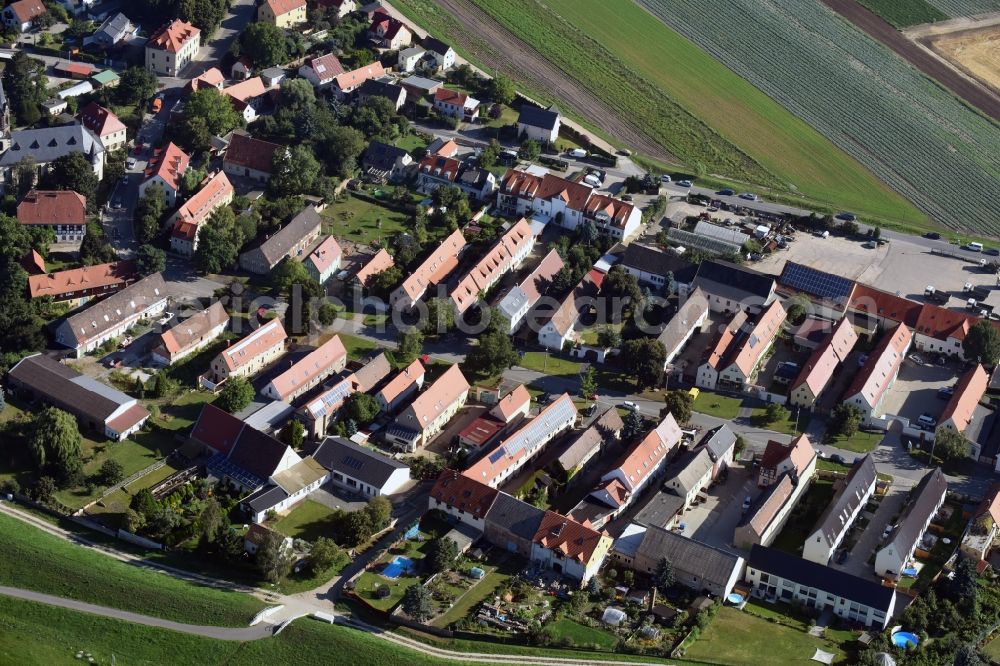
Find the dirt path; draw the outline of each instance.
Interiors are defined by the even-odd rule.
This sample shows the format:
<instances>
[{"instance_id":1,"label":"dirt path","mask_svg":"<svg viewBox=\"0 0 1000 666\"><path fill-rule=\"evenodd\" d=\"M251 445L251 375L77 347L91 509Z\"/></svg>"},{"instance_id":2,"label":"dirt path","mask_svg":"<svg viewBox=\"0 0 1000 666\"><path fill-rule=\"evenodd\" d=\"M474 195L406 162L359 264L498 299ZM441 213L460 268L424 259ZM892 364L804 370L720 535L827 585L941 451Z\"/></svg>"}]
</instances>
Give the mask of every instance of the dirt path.
<instances>
[{"instance_id":1,"label":"dirt path","mask_svg":"<svg viewBox=\"0 0 1000 666\"><path fill-rule=\"evenodd\" d=\"M822 0L824 4L858 28L906 60L919 70L953 92L957 96L974 106L993 119L1000 121L1000 98L978 84L966 78L947 64L926 51L909 39L880 17L853 0Z\"/></svg>"},{"instance_id":2,"label":"dirt path","mask_svg":"<svg viewBox=\"0 0 1000 666\"><path fill-rule=\"evenodd\" d=\"M560 100L603 131L642 153L671 162L679 162L676 158L643 132L641 128L624 118L583 85L553 64L538 52L468 0L434 0L466 29L459 35L453 35L461 49L476 56L484 66L525 82L534 90L547 92L550 97Z\"/></svg>"}]
</instances>

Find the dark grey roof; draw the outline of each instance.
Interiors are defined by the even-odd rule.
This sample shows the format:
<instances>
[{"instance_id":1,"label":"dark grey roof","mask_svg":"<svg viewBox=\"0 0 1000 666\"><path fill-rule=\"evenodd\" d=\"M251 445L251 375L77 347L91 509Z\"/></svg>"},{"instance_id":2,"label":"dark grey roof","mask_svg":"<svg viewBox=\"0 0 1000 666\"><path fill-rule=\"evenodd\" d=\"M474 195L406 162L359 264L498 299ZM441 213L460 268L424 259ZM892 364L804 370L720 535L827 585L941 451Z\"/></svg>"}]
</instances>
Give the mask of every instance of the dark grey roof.
<instances>
[{"instance_id":1,"label":"dark grey roof","mask_svg":"<svg viewBox=\"0 0 1000 666\"><path fill-rule=\"evenodd\" d=\"M536 107L528 103L523 103L521 107L518 119L518 123L526 124L533 127L537 127L548 130L552 130L559 119L559 112Z\"/></svg>"},{"instance_id":2,"label":"dark grey roof","mask_svg":"<svg viewBox=\"0 0 1000 666\"><path fill-rule=\"evenodd\" d=\"M378 385L391 373L392 369L385 352L381 352L376 356L366 361L362 367L353 373L356 381L358 385L356 390L367 393Z\"/></svg>"},{"instance_id":3,"label":"dark grey roof","mask_svg":"<svg viewBox=\"0 0 1000 666\"><path fill-rule=\"evenodd\" d=\"M406 91L400 86L384 81L373 79L367 79L360 87L358 91L360 96L376 96L388 98L395 103L399 98L400 94Z\"/></svg>"},{"instance_id":4,"label":"dark grey roof","mask_svg":"<svg viewBox=\"0 0 1000 666\"><path fill-rule=\"evenodd\" d=\"M105 331L118 327L122 322L167 297L166 287L161 273L154 273L117 292L77 313L67 317L59 327L63 331L68 330L75 340L81 342L98 336Z\"/></svg>"},{"instance_id":5,"label":"dark grey roof","mask_svg":"<svg viewBox=\"0 0 1000 666\"><path fill-rule=\"evenodd\" d=\"M252 512L257 513L264 512L288 498L288 494L279 486L272 485L268 485L259 489L244 499L242 503L246 505Z\"/></svg>"},{"instance_id":6,"label":"dark grey roof","mask_svg":"<svg viewBox=\"0 0 1000 666\"><path fill-rule=\"evenodd\" d=\"M940 468L936 468L925 475L916 487L895 529L890 535L886 543L895 544L897 553L907 553L912 551L913 547L922 536L922 532L929 518L937 509L942 498L946 493L948 484L943 473Z\"/></svg>"},{"instance_id":7,"label":"dark grey roof","mask_svg":"<svg viewBox=\"0 0 1000 666\"><path fill-rule=\"evenodd\" d=\"M11 133L11 148L0 156L0 166L13 166L26 157L30 157L37 163L46 164L72 152L83 152L91 162L99 158L105 150L98 137L91 131L81 125L67 125L47 128L15 131Z\"/></svg>"},{"instance_id":8,"label":"dark grey roof","mask_svg":"<svg viewBox=\"0 0 1000 666\"><path fill-rule=\"evenodd\" d=\"M97 31L107 34L114 41L120 40L125 34L134 30L134 26L128 18L123 13L119 12L105 20Z\"/></svg>"},{"instance_id":9,"label":"dark grey roof","mask_svg":"<svg viewBox=\"0 0 1000 666\"><path fill-rule=\"evenodd\" d=\"M512 497L504 493L499 493L485 517L487 524L492 523L518 536L529 540L533 539L544 516L544 511L532 505Z\"/></svg>"},{"instance_id":10,"label":"dark grey roof","mask_svg":"<svg viewBox=\"0 0 1000 666\"><path fill-rule=\"evenodd\" d=\"M21 360L9 372L10 377L39 396L62 408L73 411L78 416L90 417L101 423L122 405L134 399L117 390L102 384L45 355L38 354Z\"/></svg>"},{"instance_id":11,"label":"dark grey roof","mask_svg":"<svg viewBox=\"0 0 1000 666\"><path fill-rule=\"evenodd\" d=\"M376 169L380 171L390 171L394 167L396 160L408 154L404 149L377 141L371 141L365 153L363 160L365 165Z\"/></svg>"},{"instance_id":12,"label":"dark grey roof","mask_svg":"<svg viewBox=\"0 0 1000 666\"><path fill-rule=\"evenodd\" d=\"M460 182L468 186L480 189L489 181L491 174L488 170L482 169L475 167L470 167L463 170L459 178Z\"/></svg>"},{"instance_id":13,"label":"dark grey roof","mask_svg":"<svg viewBox=\"0 0 1000 666\"><path fill-rule=\"evenodd\" d=\"M293 218L289 223L261 245L259 249L270 264L275 264L285 257L298 242L321 227L321 218L314 206L309 206Z\"/></svg>"},{"instance_id":14,"label":"dark grey roof","mask_svg":"<svg viewBox=\"0 0 1000 666\"><path fill-rule=\"evenodd\" d=\"M228 457L229 462L263 480L268 479L275 471L289 447L285 444L266 434L249 427L244 427Z\"/></svg>"},{"instance_id":15,"label":"dark grey roof","mask_svg":"<svg viewBox=\"0 0 1000 666\"><path fill-rule=\"evenodd\" d=\"M374 487L381 488L398 469L408 469L407 465L381 454L360 446L344 438L338 437L327 437L312 455L314 459L327 470L340 472Z\"/></svg>"},{"instance_id":16,"label":"dark grey roof","mask_svg":"<svg viewBox=\"0 0 1000 666\"><path fill-rule=\"evenodd\" d=\"M719 285L766 299L770 296L775 286L775 280L771 277L753 270L723 261L708 260L701 263L694 281L695 286L700 286L710 293L715 293L711 285Z\"/></svg>"},{"instance_id":17,"label":"dark grey roof","mask_svg":"<svg viewBox=\"0 0 1000 666\"><path fill-rule=\"evenodd\" d=\"M712 467L713 461L705 448L699 448L686 454L673 467L676 472L672 477L683 490L685 494L691 491Z\"/></svg>"},{"instance_id":18,"label":"dark grey roof","mask_svg":"<svg viewBox=\"0 0 1000 666\"><path fill-rule=\"evenodd\" d=\"M667 252L636 243L630 243L625 249L620 262L624 266L648 273L664 276L669 272L673 272L675 279L679 282L689 282L694 276L697 267L693 264L680 256L672 252ZM685 276L688 280L680 279Z\"/></svg>"},{"instance_id":19,"label":"dark grey roof","mask_svg":"<svg viewBox=\"0 0 1000 666\"><path fill-rule=\"evenodd\" d=\"M403 79L400 83L405 86L409 85L409 86L428 91L439 87L444 84L440 81L419 76L414 75Z\"/></svg>"},{"instance_id":20,"label":"dark grey roof","mask_svg":"<svg viewBox=\"0 0 1000 666\"><path fill-rule=\"evenodd\" d=\"M610 406L567 447L557 460L560 466L567 472L578 466L598 449L604 441L614 439L623 428L623 422L616 408Z\"/></svg>"},{"instance_id":21,"label":"dark grey roof","mask_svg":"<svg viewBox=\"0 0 1000 666\"><path fill-rule=\"evenodd\" d=\"M661 558L666 557L676 569L693 574L704 580L722 587L726 587L740 563L740 557L696 540L688 538L658 526L648 526L636 552L636 557L643 557L655 562Z\"/></svg>"},{"instance_id":22,"label":"dark grey roof","mask_svg":"<svg viewBox=\"0 0 1000 666\"><path fill-rule=\"evenodd\" d=\"M658 341L662 343L668 353L672 353L685 341L689 339L696 322L700 319L704 322L704 318L711 309L707 298L701 289L695 288L682 303L657 337Z\"/></svg>"},{"instance_id":23,"label":"dark grey roof","mask_svg":"<svg viewBox=\"0 0 1000 666\"><path fill-rule=\"evenodd\" d=\"M421 41L424 48L437 54L444 55L451 47L440 40L430 36L427 36Z\"/></svg>"},{"instance_id":24,"label":"dark grey roof","mask_svg":"<svg viewBox=\"0 0 1000 666\"><path fill-rule=\"evenodd\" d=\"M754 544L747 561L748 567L836 595L880 611L887 613L893 601L894 589L802 558L776 549Z\"/></svg>"},{"instance_id":25,"label":"dark grey roof","mask_svg":"<svg viewBox=\"0 0 1000 666\"><path fill-rule=\"evenodd\" d=\"M725 424L707 432L700 445L707 449L713 461L717 461L727 453L731 448L735 446L736 434Z\"/></svg>"},{"instance_id":26,"label":"dark grey roof","mask_svg":"<svg viewBox=\"0 0 1000 666\"><path fill-rule=\"evenodd\" d=\"M849 521L862 502L866 500L869 490L876 481L877 473L871 453L858 460L852 468L843 486L817 522L817 526L809 538L813 539L816 534L821 534L828 544L834 544L839 536L849 527Z\"/></svg>"},{"instance_id":27,"label":"dark grey roof","mask_svg":"<svg viewBox=\"0 0 1000 666\"><path fill-rule=\"evenodd\" d=\"M682 497L664 491L660 491L654 495L640 511L633 517L633 522L648 527L654 526L659 527L665 527L677 514L683 507L685 501Z\"/></svg>"}]
</instances>

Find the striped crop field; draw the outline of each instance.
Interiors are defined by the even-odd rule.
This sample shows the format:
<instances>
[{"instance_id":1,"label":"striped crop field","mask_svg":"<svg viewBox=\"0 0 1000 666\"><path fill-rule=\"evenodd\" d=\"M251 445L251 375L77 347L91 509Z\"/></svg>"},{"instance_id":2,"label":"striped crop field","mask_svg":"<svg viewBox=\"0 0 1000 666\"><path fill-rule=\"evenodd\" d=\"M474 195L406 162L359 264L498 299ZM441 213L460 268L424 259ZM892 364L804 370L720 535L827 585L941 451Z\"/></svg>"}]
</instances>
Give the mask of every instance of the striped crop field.
<instances>
[{"instance_id":1,"label":"striped crop field","mask_svg":"<svg viewBox=\"0 0 1000 666\"><path fill-rule=\"evenodd\" d=\"M995 211L1000 198L1000 127L959 100L878 43L864 35L820 3L783 0L637 0L662 21L676 29L839 146L944 226L1000 237L1000 218Z\"/></svg>"},{"instance_id":2,"label":"striped crop field","mask_svg":"<svg viewBox=\"0 0 1000 666\"><path fill-rule=\"evenodd\" d=\"M1000 0L928 0L931 4L950 17L960 17L1000 11Z\"/></svg>"},{"instance_id":3,"label":"striped crop field","mask_svg":"<svg viewBox=\"0 0 1000 666\"><path fill-rule=\"evenodd\" d=\"M392 4L414 22L456 44L462 54L485 69L510 74L526 91L591 121L597 120L576 104L567 82L601 99L621 117L693 169L801 195L832 208L845 209L910 226L928 226L928 217L882 182L859 161L680 34L654 18L630 0L587 1L567 0L395 0ZM510 68L510 51L526 46L561 72L560 80L537 81L529 71ZM507 32L521 44L501 39Z\"/></svg>"}]
</instances>

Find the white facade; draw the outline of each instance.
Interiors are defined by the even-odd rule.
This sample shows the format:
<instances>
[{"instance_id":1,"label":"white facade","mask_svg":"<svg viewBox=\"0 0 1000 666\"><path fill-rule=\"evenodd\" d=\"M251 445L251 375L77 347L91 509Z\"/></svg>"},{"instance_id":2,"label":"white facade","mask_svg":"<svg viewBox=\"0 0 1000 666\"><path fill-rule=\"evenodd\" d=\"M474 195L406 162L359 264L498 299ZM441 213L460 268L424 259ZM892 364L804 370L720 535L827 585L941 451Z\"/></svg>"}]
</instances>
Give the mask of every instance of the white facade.
<instances>
[{"instance_id":1,"label":"white facade","mask_svg":"<svg viewBox=\"0 0 1000 666\"><path fill-rule=\"evenodd\" d=\"M102 331L97 337L91 338L75 347L75 357L79 358L100 347L108 341L121 337L142 320L148 319L156 316L166 311L167 301L165 293L162 298L152 303L149 307L142 311L134 313L122 321L115 327ZM64 330L65 322L59 328L60 332ZM69 341L68 346L73 344ZM63 336L56 334L59 338Z\"/></svg>"},{"instance_id":2,"label":"white facade","mask_svg":"<svg viewBox=\"0 0 1000 666\"><path fill-rule=\"evenodd\" d=\"M166 365L170 365L179 361L203 349L210 344L216 339L225 331L229 324L229 318L222 321L206 333L193 345L185 349L180 350L169 359L159 354L154 350L151 355L153 361Z\"/></svg>"},{"instance_id":3,"label":"white facade","mask_svg":"<svg viewBox=\"0 0 1000 666\"><path fill-rule=\"evenodd\" d=\"M917 330L914 333L914 346L921 351L943 354L956 357L964 360L964 354L961 341L954 337L949 337L946 341L927 335Z\"/></svg>"},{"instance_id":4,"label":"white facade","mask_svg":"<svg viewBox=\"0 0 1000 666\"><path fill-rule=\"evenodd\" d=\"M166 207L171 209L176 204L177 190L163 179L159 174L149 178L142 183L139 188L139 196L144 197L147 189L155 183L160 185L163 189L165 193Z\"/></svg>"},{"instance_id":5,"label":"white facade","mask_svg":"<svg viewBox=\"0 0 1000 666\"><path fill-rule=\"evenodd\" d=\"M864 508L874 491L877 481L873 479L871 483L862 489L861 499L856 504L852 512L841 517L838 530L832 534L824 533L823 529L818 529L809 536L805 542L802 557L813 562L826 565L837 549L853 523Z\"/></svg>"},{"instance_id":6,"label":"white facade","mask_svg":"<svg viewBox=\"0 0 1000 666\"><path fill-rule=\"evenodd\" d=\"M571 339L573 329L572 325L565 333L560 333L556 328L554 324L550 321L545 324L539 331L538 336L538 344L546 348L557 351L561 351L566 343Z\"/></svg>"},{"instance_id":7,"label":"white facade","mask_svg":"<svg viewBox=\"0 0 1000 666\"><path fill-rule=\"evenodd\" d=\"M381 487L375 486L351 476L345 471L332 471L329 478L331 484L342 487L365 496L371 497L395 494L410 480L409 468L401 468L394 471Z\"/></svg>"},{"instance_id":8,"label":"white facade","mask_svg":"<svg viewBox=\"0 0 1000 666\"><path fill-rule=\"evenodd\" d=\"M200 48L200 33L196 33L183 42L176 51L158 48L147 44L145 51L145 62L147 70L156 74L164 76L176 77L189 64L193 61Z\"/></svg>"}]
</instances>

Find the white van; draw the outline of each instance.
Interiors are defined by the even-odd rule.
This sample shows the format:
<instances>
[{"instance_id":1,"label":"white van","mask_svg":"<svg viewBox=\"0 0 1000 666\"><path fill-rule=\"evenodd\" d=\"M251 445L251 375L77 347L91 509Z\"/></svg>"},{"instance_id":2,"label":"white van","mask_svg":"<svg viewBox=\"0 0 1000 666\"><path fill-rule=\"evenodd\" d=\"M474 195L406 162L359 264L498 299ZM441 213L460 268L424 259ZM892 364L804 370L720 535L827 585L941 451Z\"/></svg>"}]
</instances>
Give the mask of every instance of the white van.
<instances>
[{"instance_id":1,"label":"white van","mask_svg":"<svg viewBox=\"0 0 1000 666\"><path fill-rule=\"evenodd\" d=\"M589 185L598 189L601 185L601 181L597 176L592 174L588 174L584 179L585 184Z\"/></svg>"},{"instance_id":2,"label":"white van","mask_svg":"<svg viewBox=\"0 0 1000 666\"><path fill-rule=\"evenodd\" d=\"M983 251L984 247L982 243L976 242L969 242L966 247L969 251L979 252Z\"/></svg>"},{"instance_id":3,"label":"white van","mask_svg":"<svg viewBox=\"0 0 1000 666\"><path fill-rule=\"evenodd\" d=\"M624 401L620 404L622 408L632 411L638 411L638 406L636 403L629 401Z\"/></svg>"},{"instance_id":4,"label":"white van","mask_svg":"<svg viewBox=\"0 0 1000 666\"><path fill-rule=\"evenodd\" d=\"M569 151L569 155L574 158L583 158L587 157L587 151L581 148L577 148Z\"/></svg>"}]
</instances>

